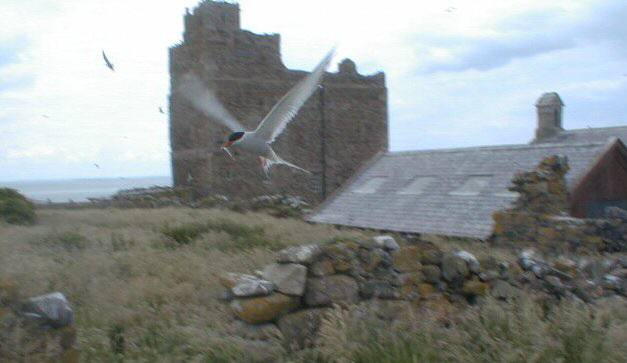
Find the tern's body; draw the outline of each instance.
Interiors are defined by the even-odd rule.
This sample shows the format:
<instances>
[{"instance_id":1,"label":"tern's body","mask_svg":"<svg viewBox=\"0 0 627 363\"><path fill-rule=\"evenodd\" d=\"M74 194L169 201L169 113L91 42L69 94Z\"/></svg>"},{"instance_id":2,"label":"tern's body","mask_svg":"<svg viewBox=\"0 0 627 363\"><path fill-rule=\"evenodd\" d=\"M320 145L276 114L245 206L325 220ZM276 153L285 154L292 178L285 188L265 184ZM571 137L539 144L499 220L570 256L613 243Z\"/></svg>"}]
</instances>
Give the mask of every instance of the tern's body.
<instances>
[{"instance_id":1,"label":"tern's body","mask_svg":"<svg viewBox=\"0 0 627 363\"><path fill-rule=\"evenodd\" d=\"M272 159L276 155L267 141L257 136L256 136L254 132L244 132L244 136L236 143L232 146L236 146L244 150L257 156L260 156L268 159Z\"/></svg>"},{"instance_id":2,"label":"tern's body","mask_svg":"<svg viewBox=\"0 0 627 363\"><path fill-rule=\"evenodd\" d=\"M233 132L224 144L222 148L230 154L227 148L235 146L254 155L258 156L266 175L273 164L285 165L309 173L305 170L284 160L275 153L271 145L282 132L290 121L295 117L302 106L318 87L324 73L334 53L332 49L310 74L297 83L288 93L281 98L253 131L245 131L241 125L221 104L212 92L207 89L198 78L188 75L184 79L179 89L183 94L195 107L206 115L230 128Z\"/></svg>"}]
</instances>

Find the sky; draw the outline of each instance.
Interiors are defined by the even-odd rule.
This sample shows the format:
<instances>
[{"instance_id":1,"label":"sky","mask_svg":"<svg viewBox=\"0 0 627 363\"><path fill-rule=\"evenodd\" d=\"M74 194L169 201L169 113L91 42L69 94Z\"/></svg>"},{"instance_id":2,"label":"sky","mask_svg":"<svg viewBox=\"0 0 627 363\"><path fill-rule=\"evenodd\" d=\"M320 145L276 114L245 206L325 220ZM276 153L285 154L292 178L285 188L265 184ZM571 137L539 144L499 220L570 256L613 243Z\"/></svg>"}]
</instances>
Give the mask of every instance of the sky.
<instances>
[{"instance_id":1,"label":"sky","mask_svg":"<svg viewBox=\"0 0 627 363\"><path fill-rule=\"evenodd\" d=\"M388 92L390 150L407 150L522 143L531 140L536 124L534 102L544 92L557 91L565 102L564 128L579 128L627 125L627 0L512 0L432 1L240 0L242 28L258 33L281 33L283 61L289 68L311 70L331 46L339 45L333 66L346 57L353 59L362 75L385 71ZM194 8L198 0L1 0L0 9L0 180L124 177L170 174L167 103L169 91L168 47L182 40L184 8ZM106 69L100 51L105 50L117 71Z\"/></svg>"}]
</instances>

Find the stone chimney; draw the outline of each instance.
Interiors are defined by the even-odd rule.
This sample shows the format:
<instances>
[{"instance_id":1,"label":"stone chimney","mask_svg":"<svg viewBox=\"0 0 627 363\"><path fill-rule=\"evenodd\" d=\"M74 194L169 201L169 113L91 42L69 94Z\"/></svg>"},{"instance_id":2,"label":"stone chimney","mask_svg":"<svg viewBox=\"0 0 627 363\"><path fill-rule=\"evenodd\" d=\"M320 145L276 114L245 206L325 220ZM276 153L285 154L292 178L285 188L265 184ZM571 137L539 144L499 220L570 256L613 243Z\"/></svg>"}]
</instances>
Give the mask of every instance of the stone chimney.
<instances>
[{"instance_id":1,"label":"stone chimney","mask_svg":"<svg viewBox=\"0 0 627 363\"><path fill-rule=\"evenodd\" d=\"M562 131L563 131L562 122L562 109L564 105L558 94L555 92L549 92L543 94L538 100L535 105L537 110L537 121L538 123L535 135L535 142L540 142L544 139L555 135Z\"/></svg>"}]
</instances>

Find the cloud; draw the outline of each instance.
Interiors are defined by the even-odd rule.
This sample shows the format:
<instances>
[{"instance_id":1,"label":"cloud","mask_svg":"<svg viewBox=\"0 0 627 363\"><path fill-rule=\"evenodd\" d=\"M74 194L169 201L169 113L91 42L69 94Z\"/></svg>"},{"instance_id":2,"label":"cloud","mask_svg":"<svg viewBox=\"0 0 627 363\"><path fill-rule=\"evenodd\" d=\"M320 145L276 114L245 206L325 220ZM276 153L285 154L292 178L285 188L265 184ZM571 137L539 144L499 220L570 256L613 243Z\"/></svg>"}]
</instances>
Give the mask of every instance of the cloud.
<instances>
[{"instance_id":1,"label":"cloud","mask_svg":"<svg viewBox=\"0 0 627 363\"><path fill-rule=\"evenodd\" d=\"M544 91L558 91L567 104L565 119L567 127L605 126L608 122L625 122L626 72L626 1L560 0L478 0L472 1L450 0L447 6L436 2L391 0L386 3L325 0L312 2L273 0L240 0L242 27L257 33L280 32L283 61L291 69L311 69L334 43L339 45L336 61L350 56L363 74L385 71L389 95L390 145L393 150L526 142L532 137L535 121L533 102ZM44 0L33 2L6 0L0 2L0 60L0 156L0 179L121 176L169 175L168 117L158 112L159 105L167 109L169 91L168 48L182 39L184 7L194 7L199 0L152 1ZM103 48L116 66L115 74L104 66L100 53ZM443 11L449 5L458 8L453 14Z\"/></svg>"},{"instance_id":2,"label":"cloud","mask_svg":"<svg viewBox=\"0 0 627 363\"><path fill-rule=\"evenodd\" d=\"M457 72L469 70L485 71L503 66L513 61L595 43L600 41L613 43L613 47L627 51L627 24L624 20L627 15L627 2L607 1L579 3L579 8L567 5L541 8L533 7L525 11L506 15L484 28L482 32L470 36L463 33L433 34L421 34L413 39L422 48L428 50L417 70L424 73L445 72Z\"/></svg>"}]
</instances>

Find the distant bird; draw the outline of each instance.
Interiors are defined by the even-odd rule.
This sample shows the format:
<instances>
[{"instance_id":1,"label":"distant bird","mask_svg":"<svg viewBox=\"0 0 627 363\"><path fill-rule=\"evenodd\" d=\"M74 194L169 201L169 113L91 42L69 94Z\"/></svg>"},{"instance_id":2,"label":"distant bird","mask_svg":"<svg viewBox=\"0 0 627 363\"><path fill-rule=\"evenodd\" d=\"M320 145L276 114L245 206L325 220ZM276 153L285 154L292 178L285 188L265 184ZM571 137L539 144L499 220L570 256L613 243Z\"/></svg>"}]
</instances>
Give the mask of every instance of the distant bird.
<instances>
[{"instance_id":1,"label":"distant bird","mask_svg":"<svg viewBox=\"0 0 627 363\"><path fill-rule=\"evenodd\" d=\"M233 155L229 152L229 147L236 146L258 157L265 175L269 178L269 171L273 164L285 165L302 171L311 174L309 171L288 162L279 157L270 146L282 132L290 121L296 116L299 110L307 100L317 89L322 77L334 54L333 48L316 67L313 71L294 86L291 90L278 101L254 131L247 131L221 104L213 93L203 85L198 78L190 74L185 75L179 88L179 92L199 110L209 117L218 121L233 131L226 142L222 145L222 149L234 159Z\"/></svg>"},{"instance_id":2,"label":"distant bird","mask_svg":"<svg viewBox=\"0 0 627 363\"><path fill-rule=\"evenodd\" d=\"M100 166L96 163L93 164L96 168L100 169Z\"/></svg>"},{"instance_id":3,"label":"distant bird","mask_svg":"<svg viewBox=\"0 0 627 363\"><path fill-rule=\"evenodd\" d=\"M165 113L162 108L163 107L159 107L159 111L162 115L163 114Z\"/></svg>"},{"instance_id":4,"label":"distant bird","mask_svg":"<svg viewBox=\"0 0 627 363\"><path fill-rule=\"evenodd\" d=\"M44 118L49 119L49 116L44 114L40 115Z\"/></svg>"},{"instance_id":5,"label":"distant bird","mask_svg":"<svg viewBox=\"0 0 627 363\"><path fill-rule=\"evenodd\" d=\"M450 13L454 12L456 9L456 8L451 6L451 7L446 8L444 11Z\"/></svg>"},{"instance_id":6,"label":"distant bird","mask_svg":"<svg viewBox=\"0 0 627 363\"><path fill-rule=\"evenodd\" d=\"M102 54L102 55L106 65L111 71L115 71L114 66L107 57L103 49Z\"/></svg>"}]
</instances>

